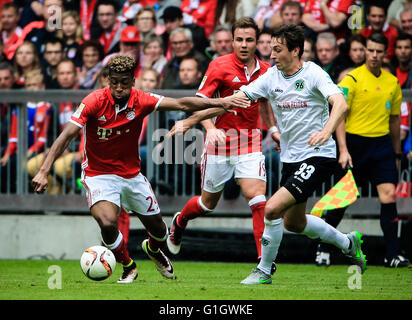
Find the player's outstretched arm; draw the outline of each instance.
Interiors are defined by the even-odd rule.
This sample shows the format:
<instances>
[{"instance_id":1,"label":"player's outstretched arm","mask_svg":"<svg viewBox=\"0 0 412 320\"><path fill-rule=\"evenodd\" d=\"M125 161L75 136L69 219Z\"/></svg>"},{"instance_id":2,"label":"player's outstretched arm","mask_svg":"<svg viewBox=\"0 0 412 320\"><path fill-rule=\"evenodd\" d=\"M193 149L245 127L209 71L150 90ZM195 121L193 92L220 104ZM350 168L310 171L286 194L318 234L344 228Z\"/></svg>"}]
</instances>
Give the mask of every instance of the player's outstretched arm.
<instances>
[{"instance_id":1,"label":"player's outstretched arm","mask_svg":"<svg viewBox=\"0 0 412 320\"><path fill-rule=\"evenodd\" d=\"M186 112L193 112L209 108L218 108L223 109L223 113L230 109L237 107L243 108L247 108L250 104L249 99L243 94L236 94L228 97L220 98L207 99L196 97L187 97L176 99L165 97L160 103L157 110L162 111L167 111L180 110ZM210 116L210 118L214 116Z\"/></svg>"},{"instance_id":2,"label":"player's outstretched arm","mask_svg":"<svg viewBox=\"0 0 412 320\"><path fill-rule=\"evenodd\" d=\"M332 110L329 118L323 129L320 131L312 133L309 139L309 145L313 146L318 145L323 145L329 139L332 134L337 128L341 121L344 121L345 117L348 107L345 99L343 94L340 93L332 95L328 98L328 102L332 105Z\"/></svg>"},{"instance_id":3,"label":"player's outstretched arm","mask_svg":"<svg viewBox=\"0 0 412 320\"><path fill-rule=\"evenodd\" d=\"M51 147L39 171L36 175L32 180L32 184L35 192L41 193L46 189L48 185L48 181L47 177L51 169L53 164L57 158L61 155L68 146L71 141L79 132L80 128L74 124L68 122L65 127L62 133L60 134Z\"/></svg>"},{"instance_id":4,"label":"player's outstretched arm","mask_svg":"<svg viewBox=\"0 0 412 320\"><path fill-rule=\"evenodd\" d=\"M168 135L169 137L182 134L199 122L212 118L227 112L237 113L233 110L231 110L225 106L226 107L214 107L195 112L193 115L185 119L176 122L173 128L169 131ZM207 99L201 98L199 99L204 100L209 103L212 100L222 100L229 101L228 103L232 105L230 108L237 107L247 107L250 105L250 101L247 97L243 92L238 92L235 94L224 98L216 99Z\"/></svg>"}]
</instances>

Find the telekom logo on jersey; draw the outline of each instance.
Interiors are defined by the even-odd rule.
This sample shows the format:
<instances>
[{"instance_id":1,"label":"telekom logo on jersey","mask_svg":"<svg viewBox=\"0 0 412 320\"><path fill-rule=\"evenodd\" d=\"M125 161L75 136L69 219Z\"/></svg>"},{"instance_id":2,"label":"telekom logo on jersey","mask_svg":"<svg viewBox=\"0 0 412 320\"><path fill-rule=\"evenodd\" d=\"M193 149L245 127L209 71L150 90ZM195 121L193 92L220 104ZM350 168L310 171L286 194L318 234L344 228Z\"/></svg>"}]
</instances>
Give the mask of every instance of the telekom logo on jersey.
<instances>
[{"instance_id":1,"label":"telekom logo on jersey","mask_svg":"<svg viewBox=\"0 0 412 320\"><path fill-rule=\"evenodd\" d=\"M178 135L172 138L167 136L169 130L165 129L158 129L153 132L152 141L156 143L152 151L152 161L156 164L200 164L202 159L202 155L205 150L205 136L202 130L192 128L182 135ZM230 136L227 143L216 143L214 146L208 145L207 154L227 156L256 152L261 152L260 129L252 129L250 133L246 128L239 131L232 129L226 130L220 129L227 137ZM250 136L258 137L258 139L251 139ZM229 157L229 161L234 160Z\"/></svg>"}]
</instances>

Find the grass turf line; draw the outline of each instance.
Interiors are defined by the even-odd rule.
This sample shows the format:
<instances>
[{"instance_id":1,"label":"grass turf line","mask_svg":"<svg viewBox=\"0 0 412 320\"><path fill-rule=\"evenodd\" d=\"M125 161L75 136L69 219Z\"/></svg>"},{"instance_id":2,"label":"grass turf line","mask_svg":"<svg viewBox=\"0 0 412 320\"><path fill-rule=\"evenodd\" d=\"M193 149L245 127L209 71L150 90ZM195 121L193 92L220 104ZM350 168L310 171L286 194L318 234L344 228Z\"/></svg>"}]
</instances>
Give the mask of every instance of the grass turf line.
<instances>
[{"instance_id":1,"label":"grass turf line","mask_svg":"<svg viewBox=\"0 0 412 320\"><path fill-rule=\"evenodd\" d=\"M180 262L173 262L177 280L164 279L157 271L151 261L137 261L139 276L133 284L119 284L115 283L122 273L122 267L118 264L114 273L110 278L100 282L89 280L83 275L78 261L59 260L55 261L47 260L36 261L32 260L0 260L0 300L7 300L319 300L412 300L412 268L392 269L374 266L369 266L364 274L354 283L354 273L348 273L348 266L339 265L326 268L300 264L280 264L271 285L255 285L249 286L241 285L240 281L247 276L255 265L247 263ZM61 271L61 289L50 289L48 284L55 285L56 270L49 266L58 266ZM358 285L358 289L349 289L348 282Z\"/></svg>"}]
</instances>

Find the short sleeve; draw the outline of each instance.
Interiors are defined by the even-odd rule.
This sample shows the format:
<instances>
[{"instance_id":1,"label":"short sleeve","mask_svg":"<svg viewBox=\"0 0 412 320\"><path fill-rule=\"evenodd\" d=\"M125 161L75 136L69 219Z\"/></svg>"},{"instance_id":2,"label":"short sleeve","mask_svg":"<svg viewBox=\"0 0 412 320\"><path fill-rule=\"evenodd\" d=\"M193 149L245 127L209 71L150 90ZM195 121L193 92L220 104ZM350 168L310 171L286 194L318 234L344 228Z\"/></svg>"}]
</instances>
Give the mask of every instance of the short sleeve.
<instances>
[{"instance_id":1,"label":"short sleeve","mask_svg":"<svg viewBox=\"0 0 412 320\"><path fill-rule=\"evenodd\" d=\"M270 75L273 73L268 70L268 71L255 80L249 84L247 85L243 85L240 89L240 91L244 92L248 97L251 100L258 100L256 99L263 98L270 99L269 94L269 88L268 83L270 83Z\"/></svg>"},{"instance_id":2,"label":"short sleeve","mask_svg":"<svg viewBox=\"0 0 412 320\"><path fill-rule=\"evenodd\" d=\"M145 116L151 113L156 110L161 101L162 101L164 97L160 95L154 93L148 92L144 92L139 90L138 93L137 97L134 103L136 108L137 107L142 109L142 115Z\"/></svg>"},{"instance_id":3,"label":"short sleeve","mask_svg":"<svg viewBox=\"0 0 412 320\"><path fill-rule=\"evenodd\" d=\"M213 97L215 92L218 88L222 77L218 75L218 69L217 64L212 61L209 65L209 66L201 82L197 91L196 95L204 97L211 98Z\"/></svg>"},{"instance_id":4,"label":"short sleeve","mask_svg":"<svg viewBox=\"0 0 412 320\"><path fill-rule=\"evenodd\" d=\"M94 94L95 93L90 93L89 95L85 97L79 105L75 112L71 115L70 122L82 128L86 123L90 117L93 113L93 109L94 110L97 103L97 100Z\"/></svg>"},{"instance_id":5,"label":"short sleeve","mask_svg":"<svg viewBox=\"0 0 412 320\"><path fill-rule=\"evenodd\" d=\"M356 80L354 76L352 74L348 73L342 80L338 85L344 96L347 102L348 108L352 107L351 106L351 103L355 94L355 88Z\"/></svg>"},{"instance_id":6,"label":"short sleeve","mask_svg":"<svg viewBox=\"0 0 412 320\"><path fill-rule=\"evenodd\" d=\"M397 82L395 91L393 97L391 107L391 115L398 115L401 113L402 95L402 91L398 81Z\"/></svg>"},{"instance_id":7,"label":"short sleeve","mask_svg":"<svg viewBox=\"0 0 412 320\"><path fill-rule=\"evenodd\" d=\"M335 94L342 93L338 86L334 83L329 74L327 73L319 67L318 70L313 70L315 71L314 73L316 76L314 80L315 87L316 87L326 100L331 96Z\"/></svg>"}]
</instances>

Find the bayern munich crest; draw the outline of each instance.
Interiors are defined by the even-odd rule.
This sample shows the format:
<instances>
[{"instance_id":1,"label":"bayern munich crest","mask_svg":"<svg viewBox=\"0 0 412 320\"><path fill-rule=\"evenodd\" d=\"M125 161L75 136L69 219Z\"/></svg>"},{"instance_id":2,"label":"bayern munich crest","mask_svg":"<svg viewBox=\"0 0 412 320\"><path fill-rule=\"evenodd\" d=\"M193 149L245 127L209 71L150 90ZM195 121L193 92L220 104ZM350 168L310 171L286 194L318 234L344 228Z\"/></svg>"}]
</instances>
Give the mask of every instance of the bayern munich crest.
<instances>
[{"instance_id":1,"label":"bayern munich crest","mask_svg":"<svg viewBox=\"0 0 412 320\"><path fill-rule=\"evenodd\" d=\"M133 111L131 111L127 113L126 118L129 120L133 120L135 117L135 112Z\"/></svg>"}]
</instances>

